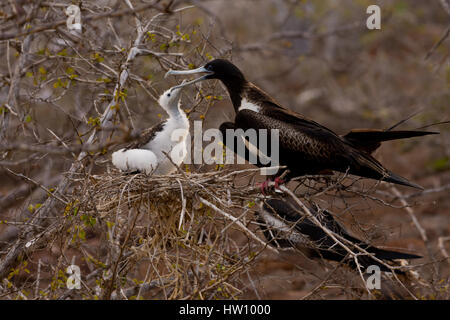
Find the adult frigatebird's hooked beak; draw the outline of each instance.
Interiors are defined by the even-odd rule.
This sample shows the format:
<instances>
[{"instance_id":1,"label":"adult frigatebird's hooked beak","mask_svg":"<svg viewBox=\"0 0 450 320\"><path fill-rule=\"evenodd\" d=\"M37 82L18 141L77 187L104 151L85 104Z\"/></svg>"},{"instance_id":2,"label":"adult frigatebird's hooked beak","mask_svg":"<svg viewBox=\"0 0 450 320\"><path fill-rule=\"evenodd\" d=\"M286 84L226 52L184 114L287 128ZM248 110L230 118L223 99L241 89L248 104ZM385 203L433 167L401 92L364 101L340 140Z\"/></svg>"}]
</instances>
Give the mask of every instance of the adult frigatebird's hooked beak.
<instances>
[{"instance_id":1,"label":"adult frigatebird's hooked beak","mask_svg":"<svg viewBox=\"0 0 450 320\"><path fill-rule=\"evenodd\" d=\"M179 88L196 83L197 82L202 81L208 79L206 78L215 72L210 71L203 67L200 67L195 69L189 70L170 70L165 74L165 78L170 75L185 75L201 73L205 73L207 74L203 76L198 78L181 84L172 88L172 90Z\"/></svg>"}]
</instances>

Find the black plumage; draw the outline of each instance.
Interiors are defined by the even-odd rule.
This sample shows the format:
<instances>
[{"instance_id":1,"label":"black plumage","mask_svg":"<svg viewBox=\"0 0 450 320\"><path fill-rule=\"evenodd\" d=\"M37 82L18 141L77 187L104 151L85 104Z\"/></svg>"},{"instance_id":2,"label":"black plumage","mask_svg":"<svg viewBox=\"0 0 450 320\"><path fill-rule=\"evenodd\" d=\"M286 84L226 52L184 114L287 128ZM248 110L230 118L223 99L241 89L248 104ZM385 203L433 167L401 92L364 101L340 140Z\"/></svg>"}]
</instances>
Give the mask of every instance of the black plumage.
<instances>
[{"instance_id":1,"label":"black plumage","mask_svg":"<svg viewBox=\"0 0 450 320\"><path fill-rule=\"evenodd\" d=\"M356 269L356 264L354 260L343 247L335 242L323 229L312 222L301 209L297 209L295 205L285 199L277 199L273 198L261 203L261 207L258 213L258 220L260 227L269 243L275 247L286 248L296 248L306 252L311 257L319 257L333 261L343 262ZM378 259L390 264L396 259L417 259L422 257L417 255L381 249L372 246L350 235L334 218L328 211L319 211L315 208L311 207L308 211L317 218L324 227L354 244L372 254ZM358 262L363 269L371 265L375 265L379 266L381 271L392 271L387 267L380 263L368 255L359 255ZM354 252L358 252L358 250L345 242L345 245Z\"/></svg>"},{"instance_id":2,"label":"black plumage","mask_svg":"<svg viewBox=\"0 0 450 320\"><path fill-rule=\"evenodd\" d=\"M164 127L167 123L167 120L163 120L153 126L142 131L142 132L136 140L126 145L124 149L127 150L132 149L136 149L144 147L150 141L154 139L157 133L163 131Z\"/></svg>"},{"instance_id":3,"label":"black plumage","mask_svg":"<svg viewBox=\"0 0 450 320\"><path fill-rule=\"evenodd\" d=\"M351 146L359 150L369 153L373 152L380 147L382 142L388 141L408 138L428 135L433 134L438 134L438 132L434 132L415 130L398 130L394 131L390 130L364 129L352 129L350 132L342 136Z\"/></svg>"},{"instance_id":4,"label":"black plumage","mask_svg":"<svg viewBox=\"0 0 450 320\"><path fill-rule=\"evenodd\" d=\"M374 130L367 129L353 130L343 136L339 136L331 130L293 111L284 108L265 92L247 80L239 69L229 61L221 59L216 59L195 70L183 71L169 71L168 74L181 74L206 73L206 75L184 85L207 79L220 79L227 89L236 112L234 124L229 122L223 124L220 128L223 132L226 128L257 129L279 129L279 145L280 165L288 166L289 174L287 178L310 174L318 174L324 171L332 170L369 178L422 189L419 185L413 183L387 169L370 154L384 141L434 134L437 132L413 131ZM257 165L265 166L258 161ZM224 143L228 145L225 138Z\"/></svg>"}]
</instances>

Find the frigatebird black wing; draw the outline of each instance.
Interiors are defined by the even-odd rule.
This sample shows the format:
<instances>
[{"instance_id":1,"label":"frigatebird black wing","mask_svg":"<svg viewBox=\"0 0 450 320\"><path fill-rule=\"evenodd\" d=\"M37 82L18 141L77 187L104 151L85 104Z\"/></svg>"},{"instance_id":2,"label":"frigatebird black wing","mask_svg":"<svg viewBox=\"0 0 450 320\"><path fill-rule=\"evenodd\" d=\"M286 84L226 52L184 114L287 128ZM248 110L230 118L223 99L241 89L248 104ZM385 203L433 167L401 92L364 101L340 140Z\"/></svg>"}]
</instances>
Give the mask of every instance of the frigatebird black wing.
<instances>
[{"instance_id":1,"label":"frigatebird black wing","mask_svg":"<svg viewBox=\"0 0 450 320\"><path fill-rule=\"evenodd\" d=\"M134 141L130 143L124 148L125 150L142 148L143 146L153 139L158 132L162 131L167 121L165 120L162 121L150 128L144 130L137 140Z\"/></svg>"},{"instance_id":2,"label":"frigatebird black wing","mask_svg":"<svg viewBox=\"0 0 450 320\"><path fill-rule=\"evenodd\" d=\"M345 148L345 144L340 137L330 130L314 122L307 119L294 116L289 110L278 108L264 108L260 112L256 112L249 110L243 110L238 113L235 119L235 123L236 127L244 129L279 129L280 151L289 151L303 157L308 160L320 162L324 160L328 161L327 156L330 157L339 153Z\"/></svg>"},{"instance_id":3,"label":"frigatebird black wing","mask_svg":"<svg viewBox=\"0 0 450 320\"><path fill-rule=\"evenodd\" d=\"M317 123L294 113L288 110L279 108L262 108L261 112L256 112L249 110L243 110L238 113L235 119L235 126L244 130L251 129L265 129L270 130L274 129L279 130L279 153L281 165L287 165L293 177L305 174L314 174L327 169L346 172L347 168L358 162L355 159L358 155L345 141L333 132ZM383 167L377 166L373 171L380 171ZM373 165L370 161L366 166Z\"/></svg>"},{"instance_id":4,"label":"frigatebird black wing","mask_svg":"<svg viewBox=\"0 0 450 320\"><path fill-rule=\"evenodd\" d=\"M280 164L288 167L291 177L307 174L315 174L325 170L333 170L352 174L365 177L423 189L421 186L414 184L384 168L379 162L368 153L355 148L345 140L329 129L292 111L278 107L270 102L265 102L257 112L245 109L238 112L235 119L236 127L244 129L279 129L279 148Z\"/></svg>"},{"instance_id":5,"label":"frigatebird black wing","mask_svg":"<svg viewBox=\"0 0 450 320\"><path fill-rule=\"evenodd\" d=\"M245 137L240 136L235 134L237 128L234 123L230 122L225 122L220 125L219 129L222 135L221 137L223 143L227 149L237 154L239 149L238 146L239 144L243 144L243 154L238 154L247 161L259 167L263 167L267 165L262 163L262 155L257 151L258 145L258 137L255 142L255 145L251 145L250 141ZM257 159L255 163L252 162L251 154ZM271 151L270 148L266 150L269 155ZM231 130L231 135L228 134L227 130ZM253 147L251 151L248 147ZM267 159L267 156L264 157Z\"/></svg>"}]
</instances>

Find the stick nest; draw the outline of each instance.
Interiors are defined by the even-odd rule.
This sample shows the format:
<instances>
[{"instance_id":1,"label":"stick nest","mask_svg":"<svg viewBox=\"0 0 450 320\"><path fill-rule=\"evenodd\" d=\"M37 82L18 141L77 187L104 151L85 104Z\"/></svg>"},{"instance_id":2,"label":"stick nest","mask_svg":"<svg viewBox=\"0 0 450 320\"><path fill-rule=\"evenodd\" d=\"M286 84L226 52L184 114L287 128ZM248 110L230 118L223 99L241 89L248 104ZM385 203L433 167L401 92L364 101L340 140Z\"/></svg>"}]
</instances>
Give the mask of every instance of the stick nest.
<instances>
[{"instance_id":1,"label":"stick nest","mask_svg":"<svg viewBox=\"0 0 450 320\"><path fill-rule=\"evenodd\" d=\"M240 294L239 275L245 273L254 259L264 247L264 243L248 228L253 215L251 208L259 193L259 188L248 184L240 187L235 184L235 175L240 172L221 171L188 174L181 172L167 176L125 175L116 170L107 174L91 176L86 184L86 177L80 177L74 196L73 207L66 208L67 216L73 216L71 227L76 242L80 230L90 229L102 238L96 249L89 248L88 258L101 266L102 270L93 276L91 291L101 298L151 298L174 299L190 298L199 299L232 299ZM104 254L94 257L96 251L106 253L106 260Z\"/></svg>"}]
</instances>

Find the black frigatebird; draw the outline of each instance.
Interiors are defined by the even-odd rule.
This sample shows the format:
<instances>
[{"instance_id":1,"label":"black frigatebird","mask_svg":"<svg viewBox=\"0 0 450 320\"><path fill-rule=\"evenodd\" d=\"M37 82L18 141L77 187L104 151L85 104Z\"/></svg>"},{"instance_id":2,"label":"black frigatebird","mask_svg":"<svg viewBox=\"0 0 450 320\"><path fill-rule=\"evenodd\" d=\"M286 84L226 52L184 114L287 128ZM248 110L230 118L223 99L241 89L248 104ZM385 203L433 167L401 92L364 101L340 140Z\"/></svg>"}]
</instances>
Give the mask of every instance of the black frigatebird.
<instances>
[{"instance_id":1,"label":"black frigatebird","mask_svg":"<svg viewBox=\"0 0 450 320\"><path fill-rule=\"evenodd\" d=\"M272 246L283 248L295 248L312 258L322 258L333 261L343 262L353 268L357 267L353 257L350 256L345 248L328 235L323 229L310 220L304 212L286 199L272 198L261 202L257 220L266 238ZM356 245L365 250L373 256L389 265L396 259L417 259L422 257L417 255L381 249L372 246L352 236L336 221L331 213L325 210L319 210L315 207L309 207L310 213L316 217L320 223L330 231L342 237L350 242L350 244L341 242L353 252L358 253L358 249L352 247L352 244ZM377 265L381 271L392 271L388 267L377 261L370 255L363 254L358 256L358 262L362 269L364 269L371 265Z\"/></svg>"},{"instance_id":2,"label":"black frigatebird","mask_svg":"<svg viewBox=\"0 0 450 320\"><path fill-rule=\"evenodd\" d=\"M438 133L425 131L364 130L354 130L343 136L338 135L331 130L300 114L283 107L264 91L246 79L241 71L228 60L220 59L215 59L202 67L191 70L169 70L165 75L185 75L201 73L206 74L198 78L180 85L184 86L208 79L220 79L227 89L235 110L236 114L234 123L226 122L221 125L221 130L236 128L245 130L250 129L279 129L279 164L287 167L289 171L289 178L310 174L316 174L331 170L341 172L347 172L354 175L422 189L422 187L388 170L370 154L384 141L428 135Z\"/></svg>"}]
</instances>

